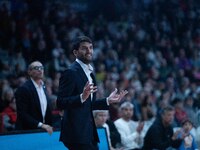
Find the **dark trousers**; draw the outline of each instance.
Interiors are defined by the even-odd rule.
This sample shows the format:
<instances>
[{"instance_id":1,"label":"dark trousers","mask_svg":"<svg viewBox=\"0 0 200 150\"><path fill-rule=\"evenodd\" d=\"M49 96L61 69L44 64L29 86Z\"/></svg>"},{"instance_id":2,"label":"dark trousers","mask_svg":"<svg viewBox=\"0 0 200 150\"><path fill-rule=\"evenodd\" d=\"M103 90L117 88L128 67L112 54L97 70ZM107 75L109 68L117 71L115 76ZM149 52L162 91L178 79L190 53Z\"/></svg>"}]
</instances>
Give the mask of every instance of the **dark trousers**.
<instances>
[{"instance_id":1,"label":"dark trousers","mask_svg":"<svg viewBox=\"0 0 200 150\"><path fill-rule=\"evenodd\" d=\"M67 143L64 143L65 146L70 150L99 150L98 145L97 143L84 144L76 143L69 143L71 144Z\"/></svg>"}]
</instances>

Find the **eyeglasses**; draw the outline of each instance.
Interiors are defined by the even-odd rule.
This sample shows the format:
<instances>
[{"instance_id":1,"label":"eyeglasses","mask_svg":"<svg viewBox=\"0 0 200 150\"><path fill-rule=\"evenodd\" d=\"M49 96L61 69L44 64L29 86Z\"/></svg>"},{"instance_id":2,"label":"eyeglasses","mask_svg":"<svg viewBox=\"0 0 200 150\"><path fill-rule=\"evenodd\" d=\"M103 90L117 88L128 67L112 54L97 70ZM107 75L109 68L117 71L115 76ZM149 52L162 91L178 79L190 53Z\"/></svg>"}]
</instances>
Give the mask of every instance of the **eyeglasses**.
<instances>
[{"instance_id":1,"label":"eyeglasses","mask_svg":"<svg viewBox=\"0 0 200 150\"><path fill-rule=\"evenodd\" d=\"M42 66L34 66L30 69L35 70L41 70L39 71L44 70L44 67Z\"/></svg>"}]
</instances>

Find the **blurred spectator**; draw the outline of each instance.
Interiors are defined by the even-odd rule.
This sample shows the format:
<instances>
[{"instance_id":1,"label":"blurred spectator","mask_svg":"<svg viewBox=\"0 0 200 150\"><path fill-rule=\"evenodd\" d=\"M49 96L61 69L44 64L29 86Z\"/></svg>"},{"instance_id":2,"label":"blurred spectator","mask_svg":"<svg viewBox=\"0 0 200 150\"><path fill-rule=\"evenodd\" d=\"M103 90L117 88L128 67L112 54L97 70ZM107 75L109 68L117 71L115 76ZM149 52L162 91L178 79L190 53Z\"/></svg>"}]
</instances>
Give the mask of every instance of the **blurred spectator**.
<instances>
[{"instance_id":1,"label":"blurred spectator","mask_svg":"<svg viewBox=\"0 0 200 150\"><path fill-rule=\"evenodd\" d=\"M124 148L124 150L136 150L141 148L143 144L144 133L143 132L144 122L136 122L132 120L133 114L134 105L129 102L125 102L121 104L120 109L121 118L117 119L114 123L117 129L121 136L122 144L122 145Z\"/></svg>"},{"instance_id":2,"label":"blurred spectator","mask_svg":"<svg viewBox=\"0 0 200 150\"><path fill-rule=\"evenodd\" d=\"M188 118L190 118L191 121L196 128L198 125L198 121L197 110L194 105L194 99L190 94L189 96L185 98L184 103L184 109L186 113Z\"/></svg>"},{"instance_id":3,"label":"blurred spectator","mask_svg":"<svg viewBox=\"0 0 200 150\"><path fill-rule=\"evenodd\" d=\"M10 102L12 102L13 101L14 93L13 89L10 87L5 88L2 92L4 92L2 94L2 98L0 104L1 102L1 110L0 111L4 110L5 108L9 106Z\"/></svg>"},{"instance_id":4,"label":"blurred spectator","mask_svg":"<svg viewBox=\"0 0 200 150\"><path fill-rule=\"evenodd\" d=\"M145 150L150 149L154 149L165 150L170 147L173 147L178 148L180 145L183 137L177 138L177 134L180 132L179 130L175 133L173 133L173 129L171 125L173 121L175 112L173 107L169 106L168 106L164 108L163 109L160 116L158 117L150 127L146 134L145 138L144 139L144 144L143 149Z\"/></svg>"},{"instance_id":5,"label":"blurred spectator","mask_svg":"<svg viewBox=\"0 0 200 150\"><path fill-rule=\"evenodd\" d=\"M150 120L156 116L156 111L154 111L152 99L151 101L151 95L148 95L147 97L146 95L141 104L141 108L142 120L145 121Z\"/></svg>"},{"instance_id":6,"label":"blurred spectator","mask_svg":"<svg viewBox=\"0 0 200 150\"><path fill-rule=\"evenodd\" d=\"M99 64L99 67L97 69L99 70L96 70L96 76L97 82L104 82L104 81L106 77L106 73L105 64Z\"/></svg>"},{"instance_id":7,"label":"blurred spectator","mask_svg":"<svg viewBox=\"0 0 200 150\"><path fill-rule=\"evenodd\" d=\"M119 150L119 147L117 149L113 147L116 147L116 145L112 145L112 141L111 143L112 139L110 138L112 138L111 134L111 130L108 124L106 123L109 117L108 111L106 110L94 110L93 113L94 118L96 126L98 127L102 127L106 128L108 139L109 144L110 148L110 150ZM120 136L117 130L116 131L115 135L116 134L118 133L119 137ZM120 145L120 144L119 142L117 146L121 146Z\"/></svg>"},{"instance_id":8,"label":"blurred spectator","mask_svg":"<svg viewBox=\"0 0 200 150\"><path fill-rule=\"evenodd\" d=\"M56 41L55 46L52 51L52 57L58 58L63 52L64 54L64 49L62 48L61 43L60 41Z\"/></svg>"},{"instance_id":9,"label":"blurred spectator","mask_svg":"<svg viewBox=\"0 0 200 150\"><path fill-rule=\"evenodd\" d=\"M15 129L15 125L17 117L16 108L16 102L14 97L13 97L8 106L3 110L1 116L2 114L3 126L3 132L13 131Z\"/></svg>"},{"instance_id":10,"label":"blurred spectator","mask_svg":"<svg viewBox=\"0 0 200 150\"><path fill-rule=\"evenodd\" d=\"M63 53L65 52L63 52L58 55L60 56L55 57L54 55L53 60L53 65L54 71L58 72L62 72L67 69L70 64L69 60L67 59L65 54Z\"/></svg>"},{"instance_id":11,"label":"blurred spectator","mask_svg":"<svg viewBox=\"0 0 200 150\"><path fill-rule=\"evenodd\" d=\"M200 146L200 126L198 126L196 130L196 138L198 146L199 148Z\"/></svg>"},{"instance_id":12,"label":"blurred spectator","mask_svg":"<svg viewBox=\"0 0 200 150\"><path fill-rule=\"evenodd\" d=\"M184 104L183 100L179 99L180 98L175 98L172 103L173 103L173 105L175 109L175 121L178 127L179 126L180 128L182 121L183 123L183 119L184 120L188 117L186 112L184 108Z\"/></svg>"},{"instance_id":13,"label":"blurred spectator","mask_svg":"<svg viewBox=\"0 0 200 150\"><path fill-rule=\"evenodd\" d=\"M191 150L198 150L198 148L195 137L193 136L195 135L192 135L191 131L193 127L193 123L188 119L185 119L182 123L182 132L184 133L181 133L177 136L183 136L180 134L184 134L184 138L180 146L177 150L186 150L184 149Z\"/></svg>"},{"instance_id":14,"label":"blurred spectator","mask_svg":"<svg viewBox=\"0 0 200 150\"><path fill-rule=\"evenodd\" d=\"M12 58L11 65L13 68L13 73L14 71L16 75L19 75L25 72L26 70L27 65L25 60L22 54L23 53L19 51L18 53L17 51L16 55L13 55Z\"/></svg>"}]
</instances>

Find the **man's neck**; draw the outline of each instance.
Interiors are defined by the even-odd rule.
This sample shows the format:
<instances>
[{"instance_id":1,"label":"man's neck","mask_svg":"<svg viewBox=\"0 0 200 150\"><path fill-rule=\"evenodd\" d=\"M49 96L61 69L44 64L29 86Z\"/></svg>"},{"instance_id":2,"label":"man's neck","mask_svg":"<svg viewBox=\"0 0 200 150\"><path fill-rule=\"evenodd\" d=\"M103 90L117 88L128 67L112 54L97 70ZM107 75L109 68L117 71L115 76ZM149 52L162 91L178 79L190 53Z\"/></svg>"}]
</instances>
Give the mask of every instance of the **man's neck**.
<instances>
[{"instance_id":1,"label":"man's neck","mask_svg":"<svg viewBox=\"0 0 200 150\"><path fill-rule=\"evenodd\" d=\"M40 79L35 80L32 78L31 78L39 87L43 85L43 81Z\"/></svg>"},{"instance_id":2,"label":"man's neck","mask_svg":"<svg viewBox=\"0 0 200 150\"><path fill-rule=\"evenodd\" d=\"M121 118L125 121L128 122L132 119L129 118Z\"/></svg>"}]
</instances>

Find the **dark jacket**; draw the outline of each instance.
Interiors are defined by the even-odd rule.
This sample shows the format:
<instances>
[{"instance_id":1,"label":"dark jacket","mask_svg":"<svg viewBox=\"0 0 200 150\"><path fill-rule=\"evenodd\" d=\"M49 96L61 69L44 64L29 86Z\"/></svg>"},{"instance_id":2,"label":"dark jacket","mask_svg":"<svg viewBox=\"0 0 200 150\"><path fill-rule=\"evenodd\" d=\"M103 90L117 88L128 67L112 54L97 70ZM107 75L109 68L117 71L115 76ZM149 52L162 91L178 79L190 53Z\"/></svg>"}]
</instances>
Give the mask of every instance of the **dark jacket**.
<instances>
[{"instance_id":1,"label":"dark jacket","mask_svg":"<svg viewBox=\"0 0 200 150\"><path fill-rule=\"evenodd\" d=\"M43 122L42 112L41 109L40 104L39 97L37 93L36 89L32 81L30 80L28 80L20 87L16 90L15 94L17 110L17 116L16 129L19 130L26 130L37 129L38 127L38 123L41 122L42 122L46 124L52 125L52 119L51 104L46 93L45 89L44 89L47 99L47 108L45 118L45 122Z\"/></svg>"},{"instance_id":2,"label":"dark jacket","mask_svg":"<svg viewBox=\"0 0 200 150\"><path fill-rule=\"evenodd\" d=\"M96 128L93 117L92 112L93 109L108 109L107 103L105 98L100 100L96 100L96 95L97 94L93 93L93 97L91 102L91 97L83 103L81 103L80 95L83 91L83 89L85 85L88 80L83 70L80 65L75 61L61 76L59 83L59 89L57 101L57 107L64 110L64 115L61 124L61 130L60 141L62 141L65 143L78 143L87 144L93 141L98 142L99 142L99 138L98 137ZM95 78L93 76L93 81L95 85L96 83Z\"/></svg>"},{"instance_id":3,"label":"dark jacket","mask_svg":"<svg viewBox=\"0 0 200 150\"><path fill-rule=\"evenodd\" d=\"M107 120L106 123L108 124L110 132L110 136L111 142L112 147L116 148L117 146L121 146L121 138L120 134L117 129L113 122L109 120Z\"/></svg>"},{"instance_id":4,"label":"dark jacket","mask_svg":"<svg viewBox=\"0 0 200 150\"><path fill-rule=\"evenodd\" d=\"M181 141L182 140L172 140L173 133L173 129L172 126L166 127L165 128L162 122L160 117L157 119L156 119L147 132L147 133L144 139L144 143L143 150L150 150L154 149L165 150L169 147L173 147L176 148L180 145Z\"/></svg>"}]
</instances>

